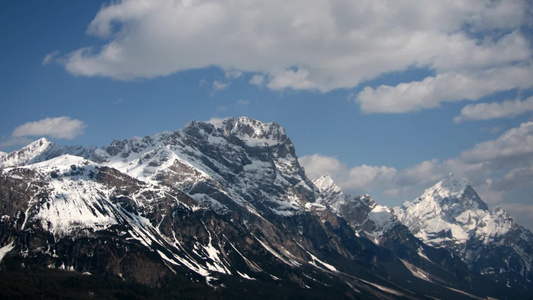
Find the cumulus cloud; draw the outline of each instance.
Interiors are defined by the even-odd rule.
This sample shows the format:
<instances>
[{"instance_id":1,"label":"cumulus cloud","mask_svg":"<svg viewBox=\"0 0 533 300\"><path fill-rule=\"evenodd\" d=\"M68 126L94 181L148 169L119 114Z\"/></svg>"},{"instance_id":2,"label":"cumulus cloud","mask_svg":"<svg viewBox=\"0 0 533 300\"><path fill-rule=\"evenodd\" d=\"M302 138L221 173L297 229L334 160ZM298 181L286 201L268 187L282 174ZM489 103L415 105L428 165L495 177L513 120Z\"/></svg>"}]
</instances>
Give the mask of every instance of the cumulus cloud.
<instances>
[{"instance_id":1,"label":"cumulus cloud","mask_svg":"<svg viewBox=\"0 0 533 300\"><path fill-rule=\"evenodd\" d=\"M480 86L489 69L497 70L530 60L531 54L530 45L519 29L530 19L527 13L528 0L488 2L483 0L463 2L454 1L376 0L345 1L339 0L257 0L244 2L236 0L217 1L153 0L125 0L113 2L102 8L88 26L87 33L107 40L105 46L80 48L61 58L66 70L76 75L109 77L122 80L163 76L185 70L216 66L226 70L254 73L251 84L264 85L271 89L319 90L324 92L340 88L353 88L365 81L385 73L401 71L413 67L424 67L435 71L434 79L425 81L422 85L431 85L431 81L449 81L455 84L463 75ZM409 104L410 109L433 107L439 104ZM454 94L444 96L459 100L466 97ZM371 90L367 90L360 99L368 99ZM499 89L516 87L503 84ZM368 101L361 100L361 105L367 107ZM491 88L488 81L483 87ZM395 108L399 112L407 109Z\"/></svg>"},{"instance_id":2,"label":"cumulus cloud","mask_svg":"<svg viewBox=\"0 0 533 300\"><path fill-rule=\"evenodd\" d=\"M454 118L455 123L459 123L466 120L485 120L501 118L508 118L533 111L533 96L532 96L520 102L520 99L504 101L500 103L484 103L468 105L461 110L460 115Z\"/></svg>"},{"instance_id":3,"label":"cumulus cloud","mask_svg":"<svg viewBox=\"0 0 533 300\"><path fill-rule=\"evenodd\" d=\"M331 176L340 187L344 189L365 193L378 186L386 184L393 179L397 172L397 169L384 166L373 166L363 165L352 168L348 168L345 164L340 162L337 158L324 156L317 154L309 156L304 156L298 159L300 163L304 168L308 176L312 179L316 179L327 173Z\"/></svg>"},{"instance_id":4,"label":"cumulus cloud","mask_svg":"<svg viewBox=\"0 0 533 300\"><path fill-rule=\"evenodd\" d=\"M312 179L317 179L323 175L327 173L336 178L347 172L347 166L334 157L329 157L318 154L314 154L310 156L303 156L299 158L299 162L304 168L307 176Z\"/></svg>"},{"instance_id":5,"label":"cumulus cloud","mask_svg":"<svg viewBox=\"0 0 533 300\"><path fill-rule=\"evenodd\" d=\"M70 117L62 116L64 117L48 118L42 120L26 123L17 127L12 133L12 137L17 138L32 136L47 136L62 139L72 139L83 134L83 130L85 126L83 121L72 119Z\"/></svg>"},{"instance_id":6,"label":"cumulus cloud","mask_svg":"<svg viewBox=\"0 0 533 300\"><path fill-rule=\"evenodd\" d=\"M490 162L495 166L499 168L503 168L510 165L533 162L533 122L526 122L521 124L518 128L513 128L503 133L496 139L477 144L471 149L461 153L461 159L468 164L483 162Z\"/></svg>"},{"instance_id":7,"label":"cumulus cloud","mask_svg":"<svg viewBox=\"0 0 533 300\"><path fill-rule=\"evenodd\" d=\"M512 89L517 87L526 89L533 87L533 67L528 66L514 66L467 73L448 73L427 77L421 81L402 83L395 86L382 85L376 88L366 87L356 97L356 101L360 104L362 112L371 113L400 113L438 107L444 102L454 102L462 100L476 100L482 97L501 91Z\"/></svg>"}]
</instances>

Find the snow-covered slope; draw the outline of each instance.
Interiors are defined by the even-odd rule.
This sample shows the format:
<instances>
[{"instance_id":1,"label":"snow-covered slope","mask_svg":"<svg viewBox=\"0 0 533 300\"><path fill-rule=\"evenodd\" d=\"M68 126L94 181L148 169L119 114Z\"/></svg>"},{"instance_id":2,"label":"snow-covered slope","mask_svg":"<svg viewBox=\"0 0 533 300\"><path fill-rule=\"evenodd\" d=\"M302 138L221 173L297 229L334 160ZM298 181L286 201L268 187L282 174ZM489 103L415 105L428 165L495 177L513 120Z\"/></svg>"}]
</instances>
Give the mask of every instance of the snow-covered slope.
<instances>
[{"instance_id":1,"label":"snow-covered slope","mask_svg":"<svg viewBox=\"0 0 533 300\"><path fill-rule=\"evenodd\" d=\"M395 208L394 212L402 223L408 227L413 234L427 244L436 247L448 249L460 257L474 270L483 274L497 276L506 273L515 273L527 281L533 280L533 275L531 266L533 262L533 242L530 232L516 224L506 212L499 208L490 209L480 198L469 183L450 174L448 177L427 189L418 198L411 202L405 202L402 207Z\"/></svg>"},{"instance_id":2,"label":"snow-covered slope","mask_svg":"<svg viewBox=\"0 0 533 300\"><path fill-rule=\"evenodd\" d=\"M86 148L81 146L69 146L71 147L57 145L45 138L42 138L33 142L19 150L8 153L0 156L0 168L7 168L27 165L48 160L65 154L69 154L86 158L90 157L95 148L93 147Z\"/></svg>"}]
</instances>

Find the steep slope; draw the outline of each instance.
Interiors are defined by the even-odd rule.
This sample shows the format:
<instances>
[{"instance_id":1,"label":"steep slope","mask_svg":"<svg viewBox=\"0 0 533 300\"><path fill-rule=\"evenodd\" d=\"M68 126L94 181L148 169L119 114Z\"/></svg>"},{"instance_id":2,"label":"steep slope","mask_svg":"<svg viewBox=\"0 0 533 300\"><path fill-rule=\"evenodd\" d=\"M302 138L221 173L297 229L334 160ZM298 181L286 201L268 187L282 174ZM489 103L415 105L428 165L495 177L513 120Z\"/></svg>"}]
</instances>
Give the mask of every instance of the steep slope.
<instances>
[{"instance_id":1,"label":"steep slope","mask_svg":"<svg viewBox=\"0 0 533 300\"><path fill-rule=\"evenodd\" d=\"M429 245L439 248L448 249L465 261L473 271L513 287L530 289L533 275L531 266L533 262L533 241L531 232L515 223L509 215L499 208L490 209L480 198L468 182L455 178L451 173L448 177L423 192L421 196L411 202L407 202L401 207L395 208L395 212L398 216L400 221L407 226L414 235Z\"/></svg>"}]
</instances>

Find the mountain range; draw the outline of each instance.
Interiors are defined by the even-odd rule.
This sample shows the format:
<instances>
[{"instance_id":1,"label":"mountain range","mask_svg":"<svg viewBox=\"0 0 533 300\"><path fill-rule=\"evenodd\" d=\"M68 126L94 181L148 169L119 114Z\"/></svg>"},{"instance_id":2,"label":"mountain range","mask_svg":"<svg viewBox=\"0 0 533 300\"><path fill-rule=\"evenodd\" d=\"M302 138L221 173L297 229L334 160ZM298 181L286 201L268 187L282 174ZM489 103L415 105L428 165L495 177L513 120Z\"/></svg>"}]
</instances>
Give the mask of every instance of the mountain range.
<instances>
[{"instance_id":1,"label":"mountain range","mask_svg":"<svg viewBox=\"0 0 533 300\"><path fill-rule=\"evenodd\" d=\"M46 298L169 298L236 299L243 298L286 299L290 298L323 299L377 299L476 298L525 299L533 297L533 235L499 208L489 209L467 182L451 175L426 190L416 199L394 208L377 204L369 195L353 196L345 194L327 174L312 182L298 161L293 144L281 125L242 117L209 122L191 122L180 130L113 142L107 147L60 146L42 138L17 151L0 155L0 295L11 298L37 297Z\"/></svg>"}]
</instances>

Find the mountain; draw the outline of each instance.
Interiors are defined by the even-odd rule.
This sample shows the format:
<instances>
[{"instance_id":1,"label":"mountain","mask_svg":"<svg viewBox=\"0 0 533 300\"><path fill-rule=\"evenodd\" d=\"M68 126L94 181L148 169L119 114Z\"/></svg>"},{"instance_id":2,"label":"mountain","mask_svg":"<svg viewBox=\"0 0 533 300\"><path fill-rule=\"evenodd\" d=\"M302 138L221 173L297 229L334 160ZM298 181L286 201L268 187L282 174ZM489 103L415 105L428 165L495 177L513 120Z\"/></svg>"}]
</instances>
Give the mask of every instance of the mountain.
<instances>
[{"instance_id":1,"label":"mountain","mask_svg":"<svg viewBox=\"0 0 533 300\"><path fill-rule=\"evenodd\" d=\"M347 195L337 186L329 175L325 174L314 182L321 193L318 202L326 206L329 210L325 210L326 214L330 212L344 219L355 231L358 236L364 236L377 245L391 251L411 271L412 275L424 280L432 282L453 282L457 284L465 283L470 284L479 280L478 276L470 270L464 262L445 249L432 247L423 242L412 234L409 229L400 222L392 208L386 206L378 205L369 195L355 196Z\"/></svg>"},{"instance_id":2,"label":"mountain","mask_svg":"<svg viewBox=\"0 0 533 300\"><path fill-rule=\"evenodd\" d=\"M81 146L74 146L68 147L55 144L49 141L45 138L42 138L31 143L25 147L17 151L14 151L8 154L6 153L0 153L0 168L6 168L26 165L44 161L65 154L69 154L82 157L89 157L97 147L86 148Z\"/></svg>"},{"instance_id":3,"label":"mountain","mask_svg":"<svg viewBox=\"0 0 533 300\"><path fill-rule=\"evenodd\" d=\"M425 190L420 197L411 202L405 202L402 207L395 208L395 213L400 221L409 228L412 233L423 242L434 247L447 249L462 259L472 271L490 278L494 281L504 283L508 286L526 290L531 288L533 256L533 236L530 231L516 224L506 212L497 207L490 209L481 199L469 183L450 174L447 178L439 182L432 187Z\"/></svg>"},{"instance_id":4,"label":"mountain","mask_svg":"<svg viewBox=\"0 0 533 300\"><path fill-rule=\"evenodd\" d=\"M269 124L243 117L238 119L228 119L216 124L192 122L181 130L171 133L165 133L146 138L121 141L114 141L109 147L95 151L94 160L99 161L104 165L115 168L126 174L146 181L162 183L176 187L184 191L200 202L211 206L220 213L229 212L234 205L253 207L263 214L293 215L305 211L304 204L314 200L314 187L311 181L307 178L296 157L294 146L281 126L275 123Z\"/></svg>"},{"instance_id":5,"label":"mountain","mask_svg":"<svg viewBox=\"0 0 533 300\"><path fill-rule=\"evenodd\" d=\"M399 224L392 212L391 208L379 205L368 195L354 197L349 195L345 195L341 189L335 184L329 174L326 174L314 181L315 186L319 189L321 196L317 201L327 207L334 213L348 221L351 227L359 234L366 236L379 245L379 239L395 226Z\"/></svg>"},{"instance_id":6,"label":"mountain","mask_svg":"<svg viewBox=\"0 0 533 300\"><path fill-rule=\"evenodd\" d=\"M386 207L377 205L370 197L346 197L335 185L328 191L326 181L314 183L308 179L296 156L294 146L281 125L241 117L212 122L191 122L178 131L112 142L107 148L64 147L42 139L0 158L0 294L4 298L44 297L59 298L65 290L74 298L226 298L305 298L328 299L466 298L496 296L502 298L522 297L528 293L493 282L475 274L459 259L446 250L427 246L411 234ZM359 223L342 212L351 205L354 216L366 216L366 222Z\"/></svg>"}]
</instances>

